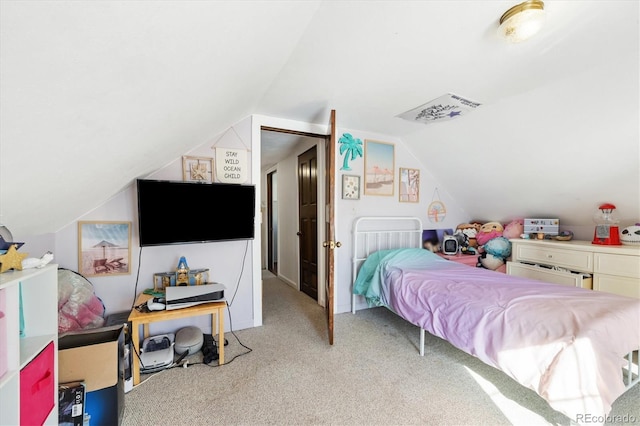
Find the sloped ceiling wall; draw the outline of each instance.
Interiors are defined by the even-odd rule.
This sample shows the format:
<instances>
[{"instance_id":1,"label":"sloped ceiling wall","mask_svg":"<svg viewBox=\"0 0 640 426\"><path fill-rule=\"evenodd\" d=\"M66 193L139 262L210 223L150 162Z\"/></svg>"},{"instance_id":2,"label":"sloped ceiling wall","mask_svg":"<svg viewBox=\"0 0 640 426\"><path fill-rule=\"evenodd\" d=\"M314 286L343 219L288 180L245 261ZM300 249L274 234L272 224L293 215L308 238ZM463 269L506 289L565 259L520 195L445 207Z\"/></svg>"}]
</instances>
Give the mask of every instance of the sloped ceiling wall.
<instances>
[{"instance_id":1,"label":"sloped ceiling wall","mask_svg":"<svg viewBox=\"0 0 640 426\"><path fill-rule=\"evenodd\" d=\"M547 21L541 35L524 43L509 46L496 36L497 19L516 2L427 1L423 2L311 1L302 2L162 1L134 2L0 2L0 219L17 235L34 235L56 231L110 198L134 179L149 174L252 113L315 123L325 123L330 109L338 110L338 126L399 136L475 219L497 220L530 215L551 215L570 225L593 226L591 216L599 202L614 202L624 222L640 221L640 60L639 3L634 1L546 1ZM397 115L449 92L480 102L482 106L470 114L447 122L427 125L400 120Z\"/></svg>"}]
</instances>

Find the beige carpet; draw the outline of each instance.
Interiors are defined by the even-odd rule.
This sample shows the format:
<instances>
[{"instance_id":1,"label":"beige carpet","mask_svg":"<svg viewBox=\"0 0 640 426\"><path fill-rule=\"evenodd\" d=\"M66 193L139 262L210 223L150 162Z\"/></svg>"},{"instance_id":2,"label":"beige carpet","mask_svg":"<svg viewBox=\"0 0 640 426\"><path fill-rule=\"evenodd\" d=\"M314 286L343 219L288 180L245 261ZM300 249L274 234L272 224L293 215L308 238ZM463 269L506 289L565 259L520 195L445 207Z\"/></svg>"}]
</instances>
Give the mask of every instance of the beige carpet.
<instances>
[{"instance_id":1,"label":"beige carpet","mask_svg":"<svg viewBox=\"0 0 640 426\"><path fill-rule=\"evenodd\" d=\"M201 364L167 370L143 377L144 381L125 396L124 425L413 425L501 425L570 424L569 419L551 409L544 400L505 375L433 336L428 336L425 358L418 355L419 330L383 308L363 310L354 315L346 312L335 317L335 345L328 346L324 310L306 295L292 288L269 273L265 273L263 306L264 326L227 334L226 364L220 367ZM640 422L640 386L636 385L616 401L612 414ZM202 357L194 354L189 360L197 363Z\"/></svg>"}]
</instances>

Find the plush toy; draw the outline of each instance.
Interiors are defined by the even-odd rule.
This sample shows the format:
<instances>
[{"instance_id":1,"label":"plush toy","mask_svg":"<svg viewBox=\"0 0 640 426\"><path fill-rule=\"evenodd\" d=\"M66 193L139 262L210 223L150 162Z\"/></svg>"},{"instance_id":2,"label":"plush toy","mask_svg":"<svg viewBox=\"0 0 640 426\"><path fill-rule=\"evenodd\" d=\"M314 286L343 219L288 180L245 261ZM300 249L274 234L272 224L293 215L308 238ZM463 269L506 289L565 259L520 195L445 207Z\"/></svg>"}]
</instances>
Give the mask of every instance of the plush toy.
<instances>
[{"instance_id":1,"label":"plush toy","mask_svg":"<svg viewBox=\"0 0 640 426\"><path fill-rule=\"evenodd\" d=\"M636 245L640 244L640 223L636 223L635 225L629 226L625 228L621 231L621 235L620 239L622 244L632 244Z\"/></svg>"},{"instance_id":2,"label":"plush toy","mask_svg":"<svg viewBox=\"0 0 640 426\"><path fill-rule=\"evenodd\" d=\"M483 253L478 258L478 262L477 266L492 270L496 270L503 265L511 253L511 244L509 240L502 236L491 239L482 246Z\"/></svg>"},{"instance_id":3,"label":"plush toy","mask_svg":"<svg viewBox=\"0 0 640 426\"><path fill-rule=\"evenodd\" d=\"M485 244L490 240L494 238L502 236L504 228L499 222L489 222L482 225L479 231L476 236L477 244L481 246Z\"/></svg>"},{"instance_id":4,"label":"plush toy","mask_svg":"<svg viewBox=\"0 0 640 426\"><path fill-rule=\"evenodd\" d=\"M519 238L523 234L524 230L524 219L514 219L504 227L502 236L508 239Z\"/></svg>"},{"instance_id":5,"label":"plush toy","mask_svg":"<svg viewBox=\"0 0 640 426\"><path fill-rule=\"evenodd\" d=\"M458 242L459 252L463 254L476 254L477 252L475 247L471 245L469 236L461 229L457 229L453 235Z\"/></svg>"},{"instance_id":6,"label":"plush toy","mask_svg":"<svg viewBox=\"0 0 640 426\"><path fill-rule=\"evenodd\" d=\"M456 231L460 231L467 237L468 243L468 247L473 248L477 247L478 245L476 238L476 236L480 229L482 225L480 222L473 222L469 223L462 223L457 226Z\"/></svg>"},{"instance_id":7,"label":"plush toy","mask_svg":"<svg viewBox=\"0 0 640 426\"><path fill-rule=\"evenodd\" d=\"M430 251L434 253L441 251L440 243L438 242L436 237L436 239L435 240L429 239L424 240L423 243L423 248Z\"/></svg>"}]
</instances>

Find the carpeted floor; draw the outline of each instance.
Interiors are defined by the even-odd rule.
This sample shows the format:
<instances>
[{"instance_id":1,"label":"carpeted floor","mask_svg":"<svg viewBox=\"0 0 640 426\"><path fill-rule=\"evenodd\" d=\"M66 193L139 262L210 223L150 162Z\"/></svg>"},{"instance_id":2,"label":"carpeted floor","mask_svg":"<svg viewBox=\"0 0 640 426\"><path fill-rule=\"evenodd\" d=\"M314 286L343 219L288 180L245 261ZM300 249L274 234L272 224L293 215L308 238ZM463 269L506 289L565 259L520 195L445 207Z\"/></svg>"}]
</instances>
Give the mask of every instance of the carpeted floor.
<instances>
[{"instance_id":1,"label":"carpeted floor","mask_svg":"<svg viewBox=\"0 0 640 426\"><path fill-rule=\"evenodd\" d=\"M443 340L428 335L425 356L420 358L418 351L419 338L418 329L383 308L363 310L356 314L344 313L335 316L335 345L328 346L324 310L312 299L266 272L264 276L263 326L225 334L230 344L226 348L224 366L197 364L184 368L174 368L143 377L144 381L125 396L124 425L495 425L569 425L569 419L551 409L543 399L497 370L454 348ZM616 401L612 414L624 419L640 422L640 386L636 385ZM202 357L197 354L190 357L191 362L198 363Z\"/></svg>"}]
</instances>

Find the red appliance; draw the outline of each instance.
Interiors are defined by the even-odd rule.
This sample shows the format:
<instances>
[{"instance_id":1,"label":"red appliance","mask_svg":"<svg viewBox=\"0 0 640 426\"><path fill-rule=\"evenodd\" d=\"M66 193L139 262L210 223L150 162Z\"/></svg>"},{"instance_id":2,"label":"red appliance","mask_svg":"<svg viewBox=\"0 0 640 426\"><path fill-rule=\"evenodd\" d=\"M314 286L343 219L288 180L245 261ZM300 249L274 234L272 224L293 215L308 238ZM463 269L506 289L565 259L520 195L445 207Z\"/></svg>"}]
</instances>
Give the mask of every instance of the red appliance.
<instances>
[{"instance_id":1,"label":"red appliance","mask_svg":"<svg viewBox=\"0 0 640 426\"><path fill-rule=\"evenodd\" d=\"M594 216L594 220L596 223L592 244L605 245L621 245L619 228L617 224L619 222L614 212L615 208L616 208L614 204L606 203L599 206L599 211Z\"/></svg>"}]
</instances>

